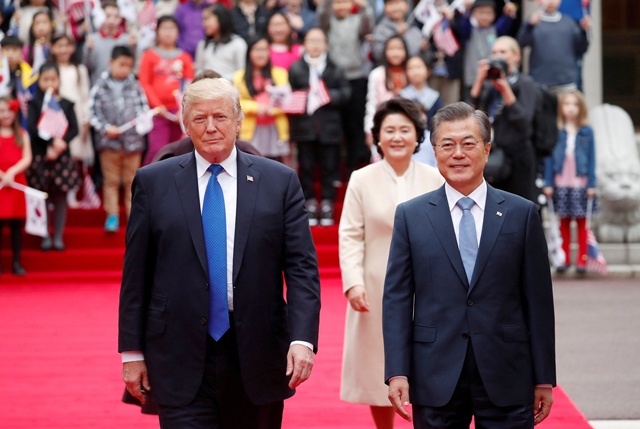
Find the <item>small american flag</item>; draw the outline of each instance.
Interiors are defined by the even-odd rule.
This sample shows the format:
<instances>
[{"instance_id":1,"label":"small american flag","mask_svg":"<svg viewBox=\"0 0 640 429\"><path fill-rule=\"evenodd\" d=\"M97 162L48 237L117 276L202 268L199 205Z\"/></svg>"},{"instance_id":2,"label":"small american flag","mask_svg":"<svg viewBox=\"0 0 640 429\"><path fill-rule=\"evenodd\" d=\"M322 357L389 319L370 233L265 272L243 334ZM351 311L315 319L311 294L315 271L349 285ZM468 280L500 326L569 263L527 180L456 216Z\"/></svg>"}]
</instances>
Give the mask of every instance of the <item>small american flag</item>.
<instances>
[{"instance_id":1,"label":"small american flag","mask_svg":"<svg viewBox=\"0 0 640 429\"><path fill-rule=\"evenodd\" d=\"M307 91L301 90L292 91L289 97L283 104L281 109L284 113L294 115L298 115L306 113Z\"/></svg>"},{"instance_id":2,"label":"small american flag","mask_svg":"<svg viewBox=\"0 0 640 429\"><path fill-rule=\"evenodd\" d=\"M85 18L87 12L87 8L84 0L69 0L66 4L66 9L67 15L69 15L72 20L77 23L81 21ZM93 8L93 5L91 1L89 8Z\"/></svg>"},{"instance_id":3,"label":"small american flag","mask_svg":"<svg viewBox=\"0 0 640 429\"><path fill-rule=\"evenodd\" d=\"M83 179L83 183L82 190L83 195L82 199L78 203L78 207L85 210L92 209L96 209L100 208L101 204L101 200L99 196L96 191L94 182L89 174L85 174Z\"/></svg>"},{"instance_id":4,"label":"small american flag","mask_svg":"<svg viewBox=\"0 0 640 429\"><path fill-rule=\"evenodd\" d=\"M307 102L307 114L312 115L317 110L331 101L331 98L325 83L322 79L318 79L317 85L310 87Z\"/></svg>"},{"instance_id":5,"label":"small american flag","mask_svg":"<svg viewBox=\"0 0 640 429\"><path fill-rule=\"evenodd\" d=\"M45 95L42 108L40 118L37 125L38 127L38 135L45 140L53 138L63 138L66 133L69 125L68 121L60 105L53 95L52 90L48 89Z\"/></svg>"},{"instance_id":6,"label":"small american flag","mask_svg":"<svg viewBox=\"0 0 640 429\"><path fill-rule=\"evenodd\" d=\"M459 45L452 31L448 20L445 18L437 25L433 34L433 38L434 42L438 48L442 50L446 55L450 57L454 55L459 49Z\"/></svg>"},{"instance_id":7,"label":"small american flag","mask_svg":"<svg viewBox=\"0 0 640 429\"><path fill-rule=\"evenodd\" d=\"M137 18L139 27L155 27L156 23L156 8L155 4L153 0L147 0L142 8L138 13Z\"/></svg>"},{"instance_id":8,"label":"small american flag","mask_svg":"<svg viewBox=\"0 0 640 429\"><path fill-rule=\"evenodd\" d=\"M588 270L598 273L601 275L605 276L608 274L608 270L607 263L601 251L594 235L590 227L587 230L587 260L586 265Z\"/></svg>"}]
</instances>

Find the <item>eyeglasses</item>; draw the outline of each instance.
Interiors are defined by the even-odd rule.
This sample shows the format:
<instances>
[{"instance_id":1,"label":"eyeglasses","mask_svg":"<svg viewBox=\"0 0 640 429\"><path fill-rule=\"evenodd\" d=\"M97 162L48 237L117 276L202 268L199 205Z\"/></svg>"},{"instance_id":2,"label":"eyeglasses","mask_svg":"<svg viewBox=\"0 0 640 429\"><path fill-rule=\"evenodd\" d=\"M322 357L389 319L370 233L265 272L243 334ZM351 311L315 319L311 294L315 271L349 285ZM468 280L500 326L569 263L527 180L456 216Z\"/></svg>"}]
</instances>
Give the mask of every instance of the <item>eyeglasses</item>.
<instances>
[{"instance_id":1,"label":"eyeglasses","mask_svg":"<svg viewBox=\"0 0 640 429\"><path fill-rule=\"evenodd\" d=\"M450 141L434 145L437 147L444 153L453 153L458 145L461 147L463 151L468 152L473 151L477 146L479 142L473 139L468 139L458 143Z\"/></svg>"}]
</instances>

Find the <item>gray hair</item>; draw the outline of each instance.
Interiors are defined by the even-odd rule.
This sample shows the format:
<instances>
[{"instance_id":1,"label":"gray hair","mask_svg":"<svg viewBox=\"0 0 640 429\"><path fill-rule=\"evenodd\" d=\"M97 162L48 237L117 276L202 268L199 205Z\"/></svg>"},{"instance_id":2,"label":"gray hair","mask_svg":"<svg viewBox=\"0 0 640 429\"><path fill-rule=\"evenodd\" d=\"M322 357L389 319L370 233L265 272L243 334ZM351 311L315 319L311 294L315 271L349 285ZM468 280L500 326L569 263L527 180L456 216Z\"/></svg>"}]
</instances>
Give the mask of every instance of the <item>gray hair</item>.
<instances>
[{"instance_id":1,"label":"gray hair","mask_svg":"<svg viewBox=\"0 0 640 429\"><path fill-rule=\"evenodd\" d=\"M464 102L457 102L446 106L437 111L431 121L431 128L430 141L433 147L436 143L439 125L443 122L447 122L462 121L472 117L476 120L479 126L482 138L485 143L490 143L491 139L491 125L487 114L480 110L475 110L468 104Z\"/></svg>"},{"instance_id":2,"label":"gray hair","mask_svg":"<svg viewBox=\"0 0 640 429\"><path fill-rule=\"evenodd\" d=\"M239 94L237 90L230 81L220 78L216 79L202 79L192 83L186 88L182 101L183 119L184 123L191 108L195 104L204 101L208 101L229 100L233 103L236 120L241 121L244 115L240 105Z\"/></svg>"}]
</instances>

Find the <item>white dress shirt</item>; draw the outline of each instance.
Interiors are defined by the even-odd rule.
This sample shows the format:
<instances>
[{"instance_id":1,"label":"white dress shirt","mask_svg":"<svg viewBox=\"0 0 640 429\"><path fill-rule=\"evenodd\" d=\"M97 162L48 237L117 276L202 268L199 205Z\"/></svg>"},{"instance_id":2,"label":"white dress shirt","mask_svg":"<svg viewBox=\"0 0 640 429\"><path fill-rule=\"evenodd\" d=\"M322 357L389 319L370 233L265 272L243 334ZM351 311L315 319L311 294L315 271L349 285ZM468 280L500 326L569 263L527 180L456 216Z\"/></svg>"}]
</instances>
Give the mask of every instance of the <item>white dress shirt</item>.
<instances>
[{"instance_id":1,"label":"white dress shirt","mask_svg":"<svg viewBox=\"0 0 640 429\"><path fill-rule=\"evenodd\" d=\"M487 194L487 185L484 180L476 189L466 196L474 200L475 204L470 211L473 216L476 229L476 235L479 247L483 223ZM459 225L463 214L463 210L457 206L457 202L465 196L445 182L445 191L451 214L452 221L457 242L459 247Z\"/></svg>"}]
</instances>

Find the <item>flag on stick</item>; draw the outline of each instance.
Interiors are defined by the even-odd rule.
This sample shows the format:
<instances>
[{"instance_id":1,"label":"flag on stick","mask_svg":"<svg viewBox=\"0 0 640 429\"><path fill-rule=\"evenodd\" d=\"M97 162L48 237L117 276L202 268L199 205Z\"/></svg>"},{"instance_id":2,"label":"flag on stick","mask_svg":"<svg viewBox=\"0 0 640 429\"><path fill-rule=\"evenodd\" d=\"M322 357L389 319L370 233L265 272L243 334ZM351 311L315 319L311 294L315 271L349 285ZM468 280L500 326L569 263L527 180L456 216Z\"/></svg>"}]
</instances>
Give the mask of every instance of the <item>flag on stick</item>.
<instances>
[{"instance_id":1,"label":"flag on stick","mask_svg":"<svg viewBox=\"0 0 640 429\"><path fill-rule=\"evenodd\" d=\"M63 138L68 128L69 124L67 119L59 103L53 95L53 89L48 89L44 97L41 113L38 123L38 135L44 140L48 140L54 138Z\"/></svg>"},{"instance_id":2,"label":"flag on stick","mask_svg":"<svg viewBox=\"0 0 640 429\"><path fill-rule=\"evenodd\" d=\"M303 90L298 90L296 91L292 91L288 98L284 100L281 109L284 113L294 115L298 115L306 113L307 92Z\"/></svg>"},{"instance_id":3,"label":"flag on stick","mask_svg":"<svg viewBox=\"0 0 640 429\"><path fill-rule=\"evenodd\" d=\"M451 29L449 21L444 17L441 22L436 26L433 34L433 38L434 42L438 48L442 50L446 55L450 57L454 55L459 49L459 45Z\"/></svg>"},{"instance_id":4,"label":"flag on stick","mask_svg":"<svg viewBox=\"0 0 640 429\"><path fill-rule=\"evenodd\" d=\"M96 191L94 182L89 174L85 174L83 180L83 184L82 188L83 192L83 197L78 203L79 208L87 210L92 209L96 209L100 208L101 200L99 196Z\"/></svg>"},{"instance_id":5,"label":"flag on stick","mask_svg":"<svg viewBox=\"0 0 640 429\"><path fill-rule=\"evenodd\" d=\"M547 238L548 254L551 265L555 268L564 266L566 262L566 256L562 247L563 241L560 233L557 215L555 213L553 203L551 199L548 199L549 228L547 234Z\"/></svg>"},{"instance_id":6,"label":"flag on stick","mask_svg":"<svg viewBox=\"0 0 640 429\"><path fill-rule=\"evenodd\" d=\"M25 197L27 212L26 216L25 231L29 234L42 237L46 237L49 235L48 230L46 200L49 194L19 183L14 182L8 185L15 189L25 193Z\"/></svg>"},{"instance_id":7,"label":"flag on stick","mask_svg":"<svg viewBox=\"0 0 640 429\"><path fill-rule=\"evenodd\" d=\"M599 248L599 246L593 233L591 227L591 217L593 210L593 198L589 198L587 204L587 219L586 223L587 233L587 259L586 266L587 270L597 273L605 277L608 273L607 262Z\"/></svg>"}]
</instances>

